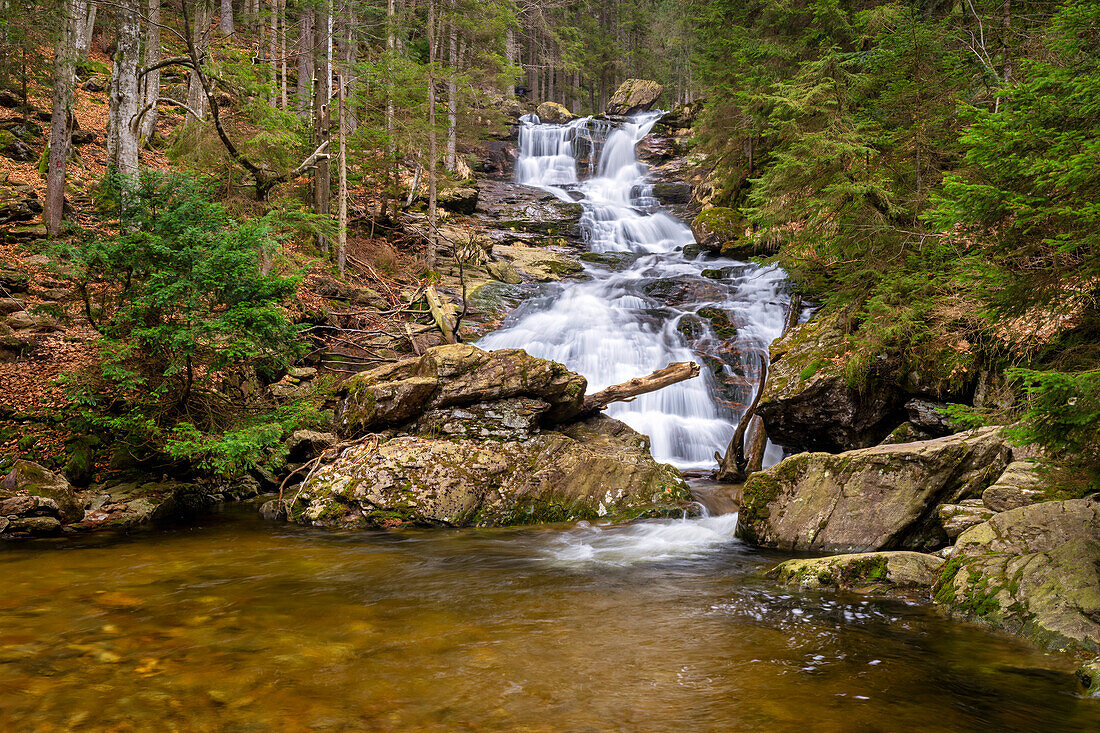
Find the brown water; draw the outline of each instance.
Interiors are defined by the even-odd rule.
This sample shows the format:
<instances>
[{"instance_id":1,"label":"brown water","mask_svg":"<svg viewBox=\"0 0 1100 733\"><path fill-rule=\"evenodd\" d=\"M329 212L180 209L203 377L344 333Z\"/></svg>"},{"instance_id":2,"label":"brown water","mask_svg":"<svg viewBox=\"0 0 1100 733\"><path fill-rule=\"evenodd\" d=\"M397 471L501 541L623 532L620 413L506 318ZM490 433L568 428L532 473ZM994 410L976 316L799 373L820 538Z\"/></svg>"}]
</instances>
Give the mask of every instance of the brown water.
<instances>
[{"instance_id":1,"label":"brown water","mask_svg":"<svg viewBox=\"0 0 1100 733\"><path fill-rule=\"evenodd\" d=\"M730 518L607 529L580 526L514 530L335 534L261 522L239 512L210 518L201 526L121 538L3 547L0 559L0 730L413 731L1083 731L1100 729L1100 701L1077 697L1067 662L981 630L941 619L926 605L834 594L804 594L782 591L753 573L776 560L732 540Z\"/></svg>"}]
</instances>

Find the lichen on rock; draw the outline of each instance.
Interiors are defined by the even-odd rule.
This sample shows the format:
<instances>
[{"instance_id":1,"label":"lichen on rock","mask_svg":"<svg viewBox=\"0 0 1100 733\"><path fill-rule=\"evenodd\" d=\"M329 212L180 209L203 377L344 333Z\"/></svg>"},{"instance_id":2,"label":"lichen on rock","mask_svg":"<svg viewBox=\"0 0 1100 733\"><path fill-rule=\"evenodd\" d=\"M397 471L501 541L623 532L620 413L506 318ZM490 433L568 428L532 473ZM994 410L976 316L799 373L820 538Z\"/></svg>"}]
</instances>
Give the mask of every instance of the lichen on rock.
<instances>
[{"instance_id":1,"label":"lichen on rock","mask_svg":"<svg viewBox=\"0 0 1100 733\"><path fill-rule=\"evenodd\" d=\"M603 415L580 418L586 380L558 363L536 358L517 348L487 352L470 345L458 344L429 349L426 354L354 376L342 387L338 422L346 439L370 435L320 467L287 501L287 515L296 522L320 526L385 527L406 524L430 526L488 526L585 519L625 519L682 512L690 505L691 496L677 469L653 461L646 437Z\"/></svg>"},{"instance_id":2,"label":"lichen on rock","mask_svg":"<svg viewBox=\"0 0 1100 733\"><path fill-rule=\"evenodd\" d=\"M940 504L978 498L983 490L997 478L1008 462L1010 452L997 428L983 429L923 442L871 447L838 454L800 453L750 477L745 484L738 531L744 539L760 545L782 549L842 552L862 552L886 549L934 550L948 542L934 510Z\"/></svg>"}]
</instances>

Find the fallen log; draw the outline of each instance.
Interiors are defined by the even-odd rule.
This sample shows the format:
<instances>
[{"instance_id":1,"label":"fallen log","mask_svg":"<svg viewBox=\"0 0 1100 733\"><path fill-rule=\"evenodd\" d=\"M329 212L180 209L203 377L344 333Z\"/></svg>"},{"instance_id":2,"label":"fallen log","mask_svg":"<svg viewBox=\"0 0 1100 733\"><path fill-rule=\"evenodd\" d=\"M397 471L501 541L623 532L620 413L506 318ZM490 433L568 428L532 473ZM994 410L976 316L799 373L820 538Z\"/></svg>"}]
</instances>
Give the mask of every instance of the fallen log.
<instances>
[{"instance_id":1,"label":"fallen log","mask_svg":"<svg viewBox=\"0 0 1100 733\"><path fill-rule=\"evenodd\" d=\"M646 376L634 378L626 382L608 387L584 398L582 412L587 413L604 409L613 402L628 402L639 396L700 375L700 366L694 362L678 362L673 363Z\"/></svg>"}]
</instances>

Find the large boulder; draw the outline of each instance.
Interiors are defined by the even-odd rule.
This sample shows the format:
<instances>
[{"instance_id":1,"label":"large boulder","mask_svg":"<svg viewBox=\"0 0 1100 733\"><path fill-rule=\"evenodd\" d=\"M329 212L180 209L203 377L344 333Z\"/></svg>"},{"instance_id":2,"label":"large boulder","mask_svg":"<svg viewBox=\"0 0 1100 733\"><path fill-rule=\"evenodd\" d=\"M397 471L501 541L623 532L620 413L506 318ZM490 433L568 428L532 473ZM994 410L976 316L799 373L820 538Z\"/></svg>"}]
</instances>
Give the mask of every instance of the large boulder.
<instances>
[{"instance_id":1,"label":"large boulder","mask_svg":"<svg viewBox=\"0 0 1100 733\"><path fill-rule=\"evenodd\" d=\"M563 124L576 118L576 116L565 107L557 102L547 101L542 103L537 107L536 114L541 122L555 124Z\"/></svg>"},{"instance_id":2,"label":"large boulder","mask_svg":"<svg viewBox=\"0 0 1100 733\"><path fill-rule=\"evenodd\" d=\"M0 498L22 495L47 498L55 502L58 509L58 516L62 522L69 524L81 521L85 517L83 504L68 481L62 476L51 471L36 463L17 459L9 473L0 480Z\"/></svg>"},{"instance_id":3,"label":"large boulder","mask_svg":"<svg viewBox=\"0 0 1100 733\"><path fill-rule=\"evenodd\" d=\"M676 469L653 461L647 439L623 424L601 415L551 431L539 430L534 422L542 407L529 399L425 413L424 433L397 437L380 443L367 442L346 452L318 471L302 487L287 512L294 521L317 526L354 527L384 527L408 524L426 526L490 526L601 518L620 520L682 512L692 497Z\"/></svg>"},{"instance_id":4,"label":"large boulder","mask_svg":"<svg viewBox=\"0 0 1100 733\"><path fill-rule=\"evenodd\" d=\"M779 444L808 450L841 451L871 446L881 441L902 421L904 397L888 380L878 380L873 374L864 385L850 385L846 370L846 356L849 352L845 334L835 316L827 316L792 328L770 346L771 366L757 412L764 421L769 437Z\"/></svg>"},{"instance_id":5,"label":"large boulder","mask_svg":"<svg viewBox=\"0 0 1100 733\"><path fill-rule=\"evenodd\" d=\"M640 79L627 79L618 88L609 101L606 111L608 115L626 115L651 109L660 97L663 91L663 86L656 81Z\"/></svg>"},{"instance_id":6,"label":"large boulder","mask_svg":"<svg viewBox=\"0 0 1100 733\"><path fill-rule=\"evenodd\" d=\"M360 435L386 427L403 425L430 409L463 406L520 397L534 398L545 403L545 420L560 422L579 414L587 383L583 376L571 372L559 363L533 357L518 348L487 352L465 343L431 348L421 357L408 359L354 376L345 382L341 389L337 420L344 435Z\"/></svg>"},{"instance_id":7,"label":"large boulder","mask_svg":"<svg viewBox=\"0 0 1100 733\"><path fill-rule=\"evenodd\" d=\"M946 545L947 538L936 514L937 505L981 497L982 491L1000 475L1011 455L998 428L985 428L924 442L879 446L837 454L799 453L764 471L752 475L744 485L738 532L744 539L755 544L789 550L837 552L862 552L887 549L931 550Z\"/></svg>"},{"instance_id":8,"label":"large boulder","mask_svg":"<svg viewBox=\"0 0 1100 733\"><path fill-rule=\"evenodd\" d=\"M783 584L805 588L836 587L872 593L879 593L910 589L930 589L937 579L944 560L933 555L906 551L888 551L837 555L819 558L793 559L784 562L769 571L767 575Z\"/></svg>"},{"instance_id":9,"label":"large boulder","mask_svg":"<svg viewBox=\"0 0 1100 733\"><path fill-rule=\"evenodd\" d=\"M1022 635L1047 648L1100 651L1100 501L1090 498L1032 504L1001 513L961 534L953 556L944 567L934 598L948 613Z\"/></svg>"},{"instance_id":10,"label":"large boulder","mask_svg":"<svg viewBox=\"0 0 1100 733\"><path fill-rule=\"evenodd\" d=\"M1045 491L1037 471L1037 465L1034 461L1025 459L1011 462L1000 477L982 493L983 504L995 513L1018 508L1042 501L1045 497Z\"/></svg>"}]
</instances>

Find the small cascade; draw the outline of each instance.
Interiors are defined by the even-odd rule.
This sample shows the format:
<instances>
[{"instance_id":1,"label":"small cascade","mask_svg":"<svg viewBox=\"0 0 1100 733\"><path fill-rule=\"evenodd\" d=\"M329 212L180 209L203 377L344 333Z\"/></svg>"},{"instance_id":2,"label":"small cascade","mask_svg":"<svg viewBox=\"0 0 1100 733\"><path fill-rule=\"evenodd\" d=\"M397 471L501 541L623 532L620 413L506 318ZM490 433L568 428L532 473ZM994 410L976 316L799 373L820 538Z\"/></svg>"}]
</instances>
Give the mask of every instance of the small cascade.
<instances>
[{"instance_id":1,"label":"small cascade","mask_svg":"<svg viewBox=\"0 0 1100 733\"><path fill-rule=\"evenodd\" d=\"M565 283L550 295L525 301L505 322L501 329L484 337L478 345L490 349L520 347L537 356L558 361L587 376L590 392L652 372L674 361L699 361L703 376L610 407L607 413L650 437L653 456L683 469L714 468L714 453L724 451L736 427L738 415L758 381L756 353L766 353L769 342L781 335L788 298L782 270L722 259L692 260L683 257L682 248L694 241L689 227L660 209L646 180L647 167L636 158L635 148L662 114L647 112L617 126L585 117L563 125L542 124L534 114L523 118L519 132L520 155L515 169L518 183L545 189L566 201L577 201L585 208L580 222L592 252L620 253L626 261L619 266L587 265L587 281ZM731 349L729 332L715 333L712 323L698 313L721 312L736 329ZM697 332L689 344L687 325ZM772 463L779 453L771 449Z\"/></svg>"}]
</instances>

